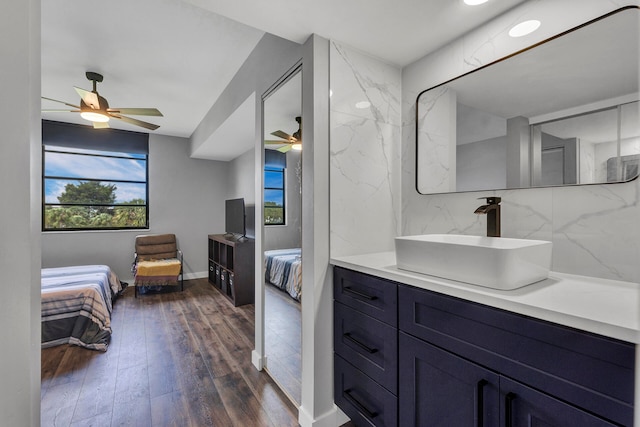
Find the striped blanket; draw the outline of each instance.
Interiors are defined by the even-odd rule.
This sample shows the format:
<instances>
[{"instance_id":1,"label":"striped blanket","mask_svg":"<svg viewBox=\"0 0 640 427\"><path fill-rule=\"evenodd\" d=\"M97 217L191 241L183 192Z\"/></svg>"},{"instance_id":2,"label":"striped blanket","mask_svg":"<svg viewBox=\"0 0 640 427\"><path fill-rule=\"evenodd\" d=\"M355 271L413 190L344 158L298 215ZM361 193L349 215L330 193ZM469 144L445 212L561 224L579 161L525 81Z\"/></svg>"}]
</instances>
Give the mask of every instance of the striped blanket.
<instances>
[{"instance_id":1,"label":"striped blanket","mask_svg":"<svg viewBox=\"0 0 640 427\"><path fill-rule=\"evenodd\" d=\"M95 350L106 351L111 335L111 317L113 297L122 291L121 283L108 266L96 265L66 267L42 269L41 288L41 296L42 348L65 344L72 344Z\"/></svg>"},{"instance_id":2,"label":"striped blanket","mask_svg":"<svg viewBox=\"0 0 640 427\"><path fill-rule=\"evenodd\" d=\"M302 273L302 269L301 248L295 248L291 249L286 249L265 251L265 281L287 292L290 296L299 301L301 299Z\"/></svg>"}]
</instances>

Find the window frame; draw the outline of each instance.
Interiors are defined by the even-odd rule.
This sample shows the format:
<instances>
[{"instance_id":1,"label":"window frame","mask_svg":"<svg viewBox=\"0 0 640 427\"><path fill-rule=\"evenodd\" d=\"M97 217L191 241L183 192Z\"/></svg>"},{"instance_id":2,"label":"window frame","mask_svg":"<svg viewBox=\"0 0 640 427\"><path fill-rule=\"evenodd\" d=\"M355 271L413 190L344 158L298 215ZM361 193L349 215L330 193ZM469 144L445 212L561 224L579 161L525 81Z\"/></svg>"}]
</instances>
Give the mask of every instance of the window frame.
<instances>
[{"instance_id":1,"label":"window frame","mask_svg":"<svg viewBox=\"0 0 640 427\"><path fill-rule=\"evenodd\" d=\"M63 150L56 150L57 146L54 144L48 144L43 139L42 146L42 179L41 228L43 232L90 231L144 230L149 229L149 157L148 153L127 153L124 151L114 152L111 154L103 150L97 150L90 147L82 148L65 147ZM48 179L75 181L80 183L89 182L119 183L128 184L145 184L145 203L136 205L119 203L107 204L65 203L50 203L46 202L46 188L45 184ZM145 165L145 181L133 180L123 180L109 179L87 178L53 175L46 175L46 152L60 153L77 156L85 156L105 158L111 158L144 161ZM102 207L144 207L145 213L145 224L141 226L105 227L78 227L52 228L46 226L46 209L51 206ZM74 148L85 152L73 152ZM130 154L128 156L121 154Z\"/></svg>"},{"instance_id":2,"label":"window frame","mask_svg":"<svg viewBox=\"0 0 640 427\"><path fill-rule=\"evenodd\" d=\"M286 167L282 167L264 166L263 173L270 172L276 172L282 174L282 187L268 187L265 178L263 184L263 192L268 190L275 191L282 191L282 223L266 223L266 217L264 214L264 210L266 207L265 201L263 199L263 220L264 226L287 226L286 209L286 195L287 197L286 188Z\"/></svg>"}]
</instances>

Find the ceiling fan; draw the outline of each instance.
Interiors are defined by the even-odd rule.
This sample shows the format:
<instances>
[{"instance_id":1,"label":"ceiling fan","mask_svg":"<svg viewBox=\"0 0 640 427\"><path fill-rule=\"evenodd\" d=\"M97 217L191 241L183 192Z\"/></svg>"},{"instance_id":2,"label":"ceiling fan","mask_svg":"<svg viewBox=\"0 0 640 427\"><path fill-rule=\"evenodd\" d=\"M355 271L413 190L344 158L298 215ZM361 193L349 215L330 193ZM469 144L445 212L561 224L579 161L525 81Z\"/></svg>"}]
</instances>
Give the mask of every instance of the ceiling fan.
<instances>
[{"instance_id":1,"label":"ceiling fan","mask_svg":"<svg viewBox=\"0 0 640 427\"><path fill-rule=\"evenodd\" d=\"M125 122L151 130L156 130L160 126L122 115L124 114L147 116L163 116L161 112L155 108L110 108L106 99L98 94L97 89L97 83L103 81L103 76L97 72L86 71L86 78L93 82L93 91L88 91L77 87L73 87L81 97L80 106L42 96L42 99L57 102L75 108L75 110L47 109L43 109L42 112L69 112L80 113L81 117L93 122L93 128L109 128L108 121L112 118L121 120Z\"/></svg>"},{"instance_id":2,"label":"ceiling fan","mask_svg":"<svg viewBox=\"0 0 640 427\"><path fill-rule=\"evenodd\" d=\"M301 129L301 117L299 116L295 118L295 119L298 124L298 130L291 135L288 134L280 130L271 133L271 135L284 139L285 140L266 140L264 144L286 144L286 145L277 149L277 151L285 153L292 149L297 150L302 150Z\"/></svg>"}]
</instances>

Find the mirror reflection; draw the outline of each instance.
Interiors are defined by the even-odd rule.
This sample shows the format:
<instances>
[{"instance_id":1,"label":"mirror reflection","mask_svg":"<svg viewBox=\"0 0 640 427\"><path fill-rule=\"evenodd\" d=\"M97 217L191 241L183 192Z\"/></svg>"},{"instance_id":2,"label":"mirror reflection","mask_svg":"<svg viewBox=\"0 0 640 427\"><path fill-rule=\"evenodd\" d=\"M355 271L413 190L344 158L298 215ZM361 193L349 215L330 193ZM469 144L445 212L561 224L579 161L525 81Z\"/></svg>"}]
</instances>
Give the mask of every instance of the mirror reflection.
<instances>
[{"instance_id":1,"label":"mirror reflection","mask_svg":"<svg viewBox=\"0 0 640 427\"><path fill-rule=\"evenodd\" d=\"M416 145L416 188L422 194L566 185L622 182L637 178L640 153L639 68L639 8L634 6L619 10L512 56L422 92L417 98Z\"/></svg>"},{"instance_id":2,"label":"mirror reflection","mask_svg":"<svg viewBox=\"0 0 640 427\"><path fill-rule=\"evenodd\" d=\"M264 155L264 185L263 194L264 206L263 245L265 269L264 274L264 300L265 368L269 374L290 399L298 406L301 401L301 326L302 258L301 245L302 239L301 216L302 176L301 157L302 153L301 120L302 83L299 69L265 98L263 102L264 132L263 143Z\"/></svg>"}]
</instances>

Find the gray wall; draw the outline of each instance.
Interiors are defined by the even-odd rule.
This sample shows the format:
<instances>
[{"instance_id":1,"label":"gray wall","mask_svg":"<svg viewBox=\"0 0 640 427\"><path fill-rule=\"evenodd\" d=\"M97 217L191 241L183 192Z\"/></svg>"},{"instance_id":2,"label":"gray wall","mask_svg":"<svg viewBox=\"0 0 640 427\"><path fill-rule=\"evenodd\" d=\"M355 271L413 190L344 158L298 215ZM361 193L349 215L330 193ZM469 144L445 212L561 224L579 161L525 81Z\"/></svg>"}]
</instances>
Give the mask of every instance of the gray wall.
<instances>
[{"instance_id":1,"label":"gray wall","mask_svg":"<svg viewBox=\"0 0 640 427\"><path fill-rule=\"evenodd\" d=\"M8 426L38 426L40 421L40 211L41 154L40 133L40 2L35 0L10 0L0 2L0 56L2 60L0 84L0 128L2 132L0 143L0 194L3 202L0 211L0 269L2 276L0 283L0 340L1 344L0 357L0 424Z\"/></svg>"},{"instance_id":2,"label":"gray wall","mask_svg":"<svg viewBox=\"0 0 640 427\"><path fill-rule=\"evenodd\" d=\"M224 232L224 201L227 195L228 163L222 162L189 158L189 139L159 135L150 135L149 148L149 186L150 230L77 232L52 232L42 233L42 267L52 267L79 264L108 264L122 280L131 281L130 267L133 257L135 236L139 234L174 233L177 237L178 244L184 255L185 278L205 277L207 270L207 234Z\"/></svg>"},{"instance_id":3,"label":"gray wall","mask_svg":"<svg viewBox=\"0 0 640 427\"><path fill-rule=\"evenodd\" d=\"M468 191L481 190L489 188L506 188L506 137L500 137L459 145L457 145L456 164L456 185L457 191Z\"/></svg>"},{"instance_id":4,"label":"gray wall","mask_svg":"<svg viewBox=\"0 0 640 427\"><path fill-rule=\"evenodd\" d=\"M247 205L255 205L255 150L253 148L229 162L228 171L228 185L226 194L227 198L244 198Z\"/></svg>"}]
</instances>

